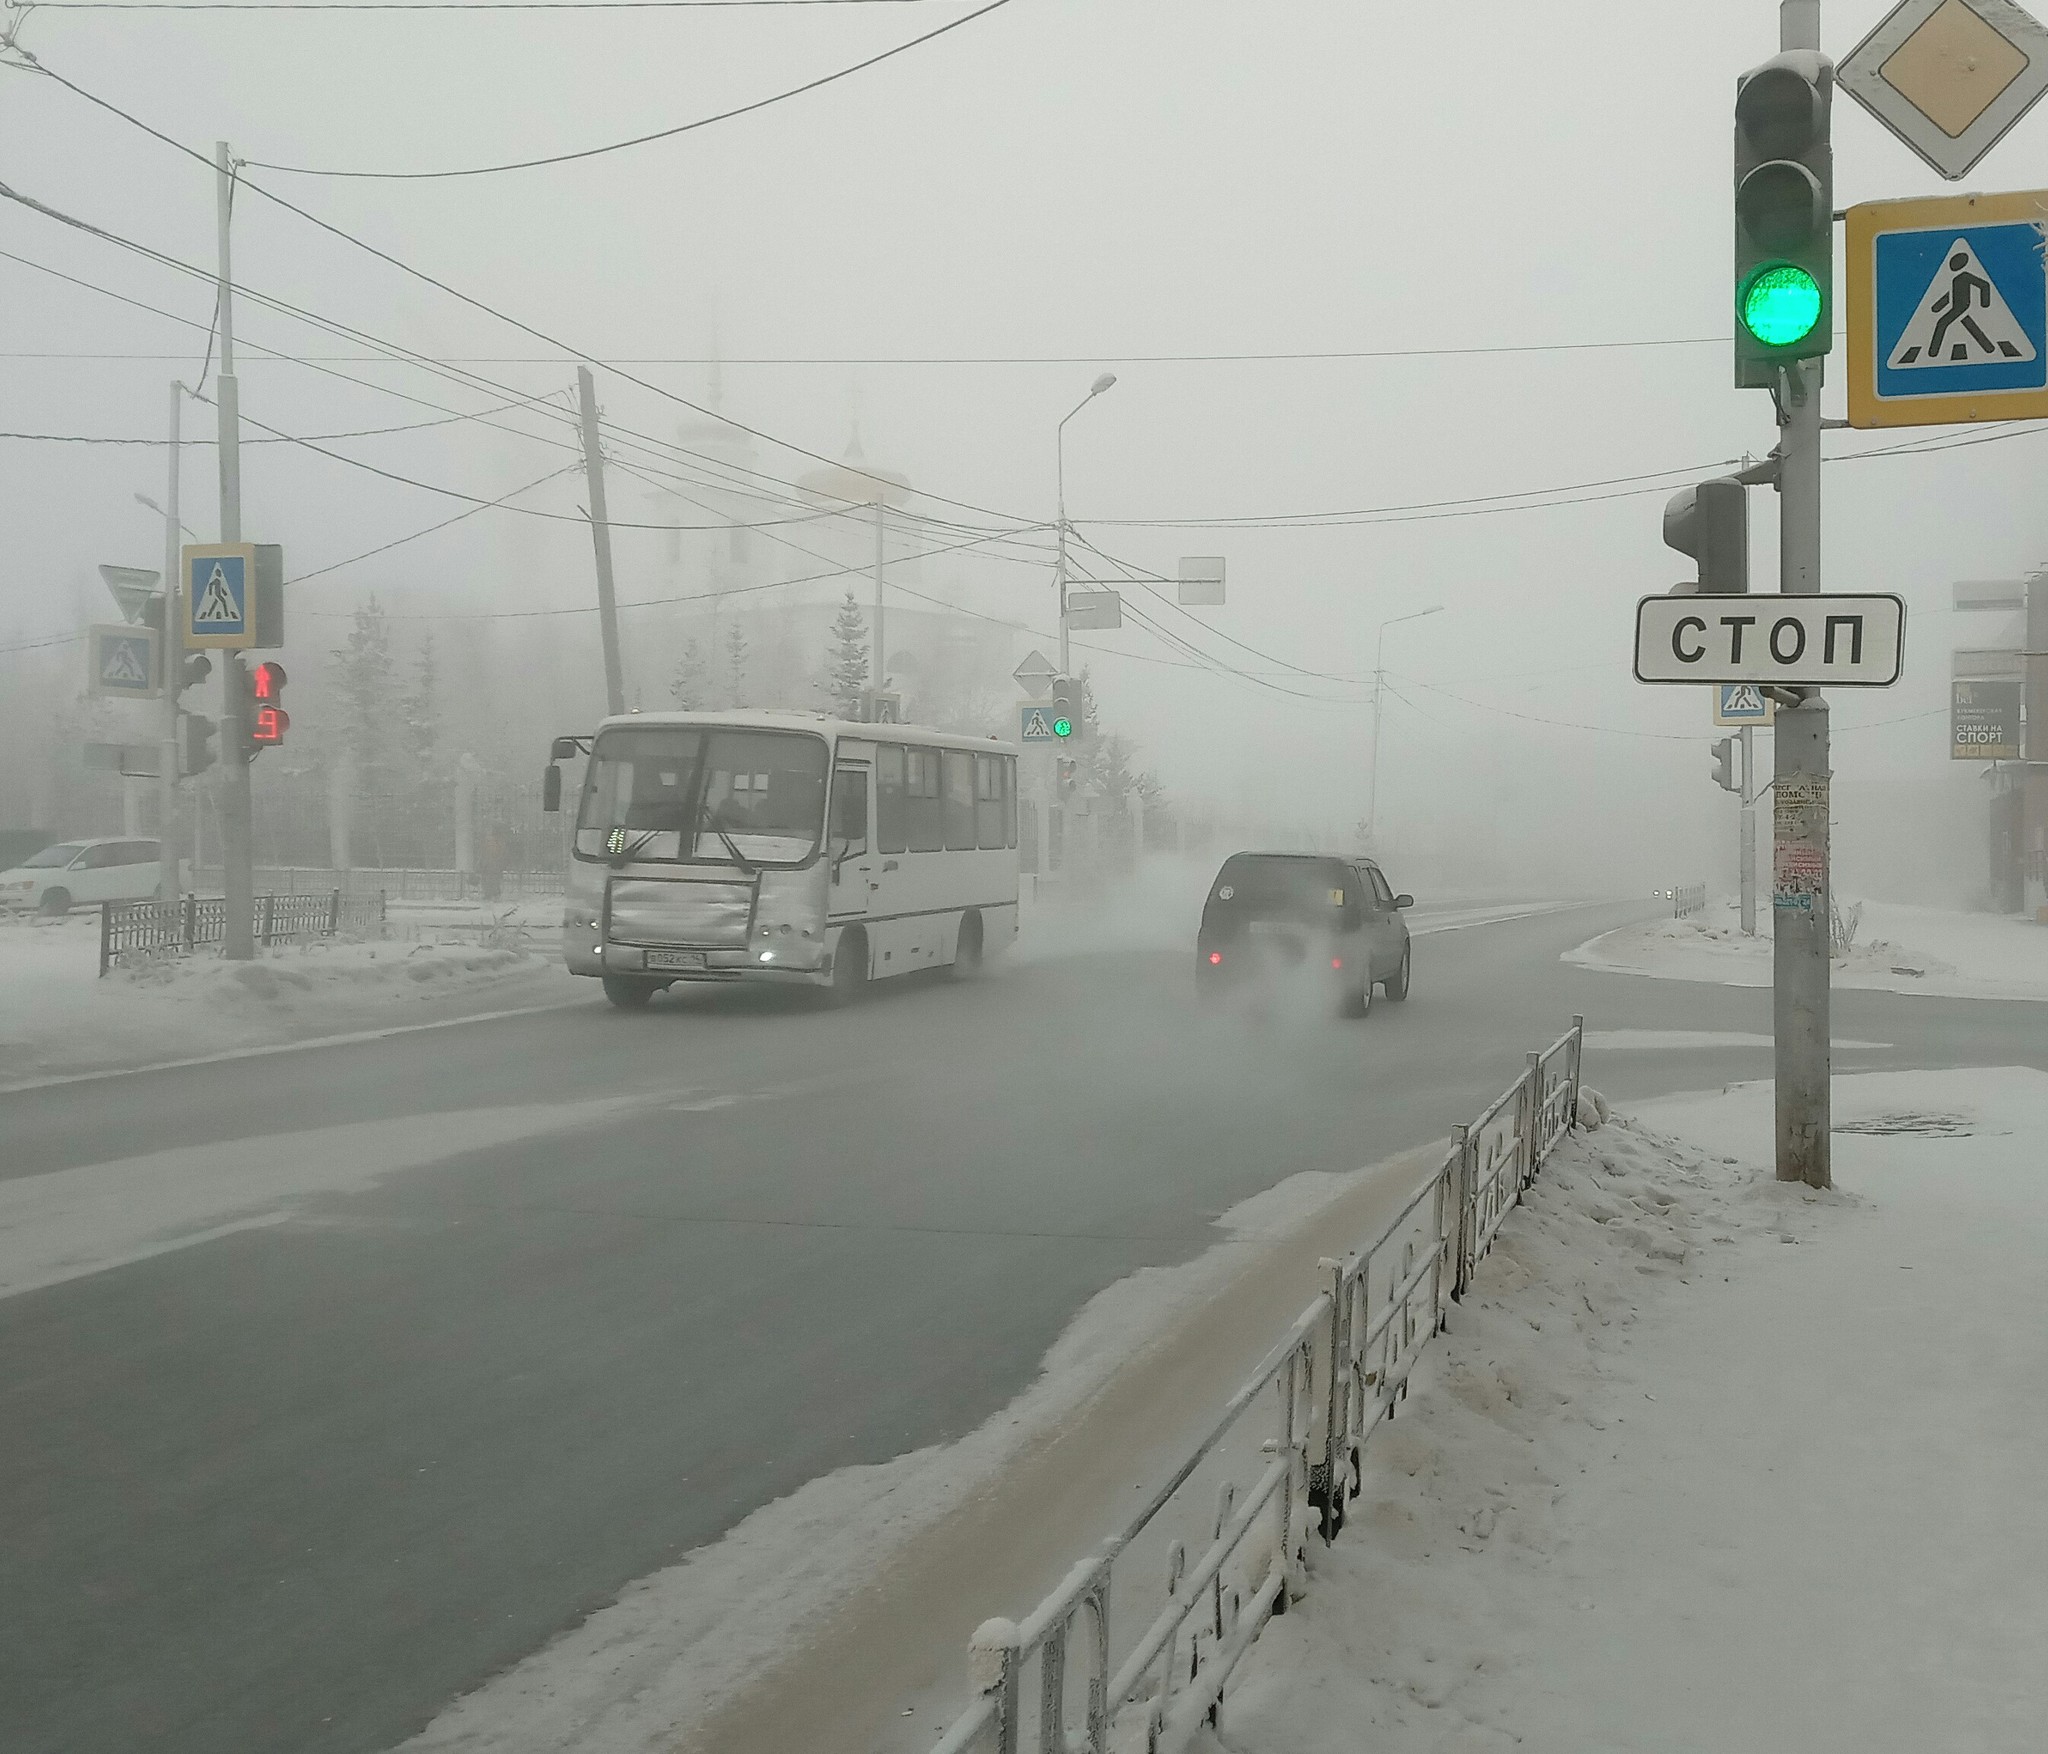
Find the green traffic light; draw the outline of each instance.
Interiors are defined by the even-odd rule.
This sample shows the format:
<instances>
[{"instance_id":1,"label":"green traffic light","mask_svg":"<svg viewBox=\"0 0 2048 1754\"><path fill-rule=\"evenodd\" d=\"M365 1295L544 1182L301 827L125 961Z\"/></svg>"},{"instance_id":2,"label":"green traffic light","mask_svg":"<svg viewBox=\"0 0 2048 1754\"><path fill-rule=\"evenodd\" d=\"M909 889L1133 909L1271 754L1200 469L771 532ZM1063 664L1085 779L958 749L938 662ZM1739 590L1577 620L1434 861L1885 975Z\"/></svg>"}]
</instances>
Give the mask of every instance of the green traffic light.
<instances>
[{"instance_id":1,"label":"green traffic light","mask_svg":"<svg viewBox=\"0 0 2048 1754\"><path fill-rule=\"evenodd\" d=\"M1056 737L1065 739L1071 736L1072 724L1069 718L1061 716L1054 718L1052 728Z\"/></svg>"},{"instance_id":2,"label":"green traffic light","mask_svg":"<svg viewBox=\"0 0 2048 1754\"><path fill-rule=\"evenodd\" d=\"M1784 347L1796 344L1811 333L1822 316L1823 298L1816 280L1806 269L1785 263L1767 265L1751 277L1742 290L1739 303L1740 320L1754 338L1765 346Z\"/></svg>"}]
</instances>

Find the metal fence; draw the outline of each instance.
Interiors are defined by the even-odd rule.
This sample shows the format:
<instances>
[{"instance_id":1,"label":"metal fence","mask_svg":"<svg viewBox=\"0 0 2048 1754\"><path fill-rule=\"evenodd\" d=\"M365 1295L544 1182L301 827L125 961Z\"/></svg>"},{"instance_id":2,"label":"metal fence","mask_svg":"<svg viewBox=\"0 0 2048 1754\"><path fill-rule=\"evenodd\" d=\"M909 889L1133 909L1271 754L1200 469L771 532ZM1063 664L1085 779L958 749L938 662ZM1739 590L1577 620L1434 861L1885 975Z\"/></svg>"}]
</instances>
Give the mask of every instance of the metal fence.
<instances>
[{"instance_id":1,"label":"metal fence","mask_svg":"<svg viewBox=\"0 0 2048 1754\"><path fill-rule=\"evenodd\" d=\"M394 902L512 901L562 896L565 889L565 863L542 870L509 870L484 874L444 868L390 867L358 867L345 871L323 866L256 866L255 880L261 888L283 894L325 894L338 887L346 894L384 893ZM203 886L218 887L222 877L218 866L197 868L194 880Z\"/></svg>"},{"instance_id":2,"label":"metal fence","mask_svg":"<svg viewBox=\"0 0 2048 1754\"><path fill-rule=\"evenodd\" d=\"M1326 1266L1332 1279L1228 1401L1196 1446L1121 1530L1079 1563L1022 1623L994 1618L976 1630L969 1650L974 1701L949 1727L933 1754L1068 1754L1142 1747L1150 1754L1181 1747L1206 1720L1214 1724L1231 1674L1268 1619L1303 1592L1307 1531L1333 1541L1362 1488L1365 1447L1405 1394L1413 1370L1523 1192L1576 1120L1585 1022L1575 1015L1571 1028L1546 1050L1530 1053L1522 1076L1471 1126L1457 1129L1445 1156L1369 1243ZM1132 1576L1146 1552L1163 1573L1163 1593L1135 1609L1142 1621L1125 1648L1111 1606L1139 1588ZM1258 1470L1242 1494L1231 1477L1214 1483L1214 1517L1203 1516L1191 1490L1204 1473L1233 1458ZM1197 1554L1173 1532L1197 1516Z\"/></svg>"},{"instance_id":3,"label":"metal fence","mask_svg":"<svg viewBox=\"0 0 2048 1754\"><path fill-rule=\"evenodd\" d=\"M225 937L226 909L223 897L187 895L178 902L102 903L98 973L103 977L122 957L137 953L188 953L197 947L221 942ZM260 894L254 898L256 942L267 948L277 942L344 933L384 934L387 901L383 894L349 895L336 888L325 894Z\"/></svg>"},{"instance_id":4,"label":"metal fence","mask_svg":"<svg viewBox=\"0 0 2048 1754\"><path fill-rule=\"evenodd\" d=\"M1702 912L1706 904L1706 890L1703 884L1675 888L1670 892L1673 904L1673 918L1678 919Z\"/></svg>"}]
</instances>

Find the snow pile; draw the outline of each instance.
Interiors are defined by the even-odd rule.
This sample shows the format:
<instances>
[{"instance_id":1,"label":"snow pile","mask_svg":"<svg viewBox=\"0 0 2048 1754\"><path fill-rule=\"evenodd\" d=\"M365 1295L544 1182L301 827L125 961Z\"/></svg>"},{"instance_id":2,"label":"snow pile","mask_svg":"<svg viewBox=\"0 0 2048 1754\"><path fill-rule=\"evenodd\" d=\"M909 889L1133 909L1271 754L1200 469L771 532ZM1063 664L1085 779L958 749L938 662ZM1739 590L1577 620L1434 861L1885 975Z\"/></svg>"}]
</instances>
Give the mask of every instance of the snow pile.
<instances>
[{"instance_id":1,"label":"snow pile","mask_svg":"<svg viewBox=\"0 0 2048 1754\"><path fill-rule=\"evenodd\" d=\"M1852 904L1858 931L1846 954L1833 960L1833 983L1838 987L1928 993L1947 997L2048 999L2048 928L2020 918L1869 902ZM1565 953L1564 961L1604 971L1744 986L1769 986L1772 979L1771 919L1766 897L1756 937L1741 934L1731 907L1713 909L1707 916L1636 924L1603 934Z\"/></svg>"},{"instance_id":2,"label":"snow pile","mask_svg":"<svg viewBox=\"0 0 2048 1754\"><path fill-rule=\"evenodd\" d=\"M494 1007L588 998L590 983L573 982L546 953L513 940L491 944L323 939L271 948L249 963L227 963L212 951L142 958L97 977L97 916L80 916L56 921L16 922L0 928L0 1087L109 1069L169 1062L298 1039L433 1021Z\"/></svg>"},{"instance_id":3,"label":"snow pile","mask_svg":"<svg viewBox=\"0 0 2048 1754\"><path fill-rule=\"evenodd\" d=\"M1311 1545L1309 1593L1254 1646L1207 1749L1242 1754L1447 1750L1913 1750L2035 1747L2048 1693L2037 1654L2048 1629L2048 1522L2035 1471L2048 1435L2048 1343L2034 1294L2048 1242L2048 1075L2008 1069L1838 1079L1837 1191L1820 1194L1768 1180L1772 1091L1766 1083L1654 1105L1565 1146L1506 1229L1398 1418L1370 1444L1364 1492L1335 1546Z\"/></svg>"}]
</instances>

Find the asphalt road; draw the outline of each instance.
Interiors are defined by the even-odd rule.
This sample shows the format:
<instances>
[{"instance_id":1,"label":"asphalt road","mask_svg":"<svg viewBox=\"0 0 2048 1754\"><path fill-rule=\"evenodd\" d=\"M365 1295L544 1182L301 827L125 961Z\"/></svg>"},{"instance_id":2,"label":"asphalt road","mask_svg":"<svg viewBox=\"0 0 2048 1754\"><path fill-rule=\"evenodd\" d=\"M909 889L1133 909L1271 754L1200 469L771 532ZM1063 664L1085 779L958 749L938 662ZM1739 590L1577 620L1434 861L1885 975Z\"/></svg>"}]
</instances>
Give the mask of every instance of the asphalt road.
<instances>
[{"instance_id":1,"label":"asphalt road","mask_svg":"<svg viewBox=\"0 0 2048 1754\"><path fill-rule=\"evenodd\" d=\"M294 1053L0 1095L1 1179L242 1141L308 1180L261 1224L0 1299L0 1746L11 1754L381 1750L413 1734L447 1703L757 1508L824 1472L965 1434L1028 1383L1058 1331L1092 1294L1141 1266L1185 1260L1215 1241L1214 1214L1302 1169L1345 1170L1435 1137L1480 1108L1580 1011L1594 1028L1769 1032L1768 992L1634 979L1560 965L1560 950L1648 908L1581 909L1419 937L1413 998L1355 1021L1197 1012L1186 954L1135 952L1012 965L974 983L881 991L857 1011L830 1014L779 998L717 993L629 1015L592 1005ZM1841 992L1837 1034L1892 1046L1841 1055L1841 1067L2048 1062L2043 1008ZM550 1111L529 1131L367 1181L328 1129L511 1106ZM1596 1054L1588 1079L1624 1098L1768 1074L1767 1052L1741 1048Z\"/></svg>"}]
</instances>

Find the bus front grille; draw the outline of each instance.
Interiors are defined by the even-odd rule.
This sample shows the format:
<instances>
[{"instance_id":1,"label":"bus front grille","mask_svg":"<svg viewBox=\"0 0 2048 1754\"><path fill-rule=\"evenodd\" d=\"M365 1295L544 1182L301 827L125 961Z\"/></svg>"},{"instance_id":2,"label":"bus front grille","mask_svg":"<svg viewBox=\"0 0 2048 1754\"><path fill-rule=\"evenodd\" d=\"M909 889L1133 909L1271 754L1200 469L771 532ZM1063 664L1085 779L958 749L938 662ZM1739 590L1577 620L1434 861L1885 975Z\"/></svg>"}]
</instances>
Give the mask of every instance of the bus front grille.
<instances>
[{"instance_id":1,"label":"bus front grille","mask_svg":"<svg viewBox=\"0 0 2048 1754\"><path fill-rule=\"evenodd\" d=\"M615 942L642 945L670 945L715 948L740 948L746 945L753 898L751 885L724 881L681 881L614 879L610 891L610 939Z\"/></svg>"}]
</instances>

